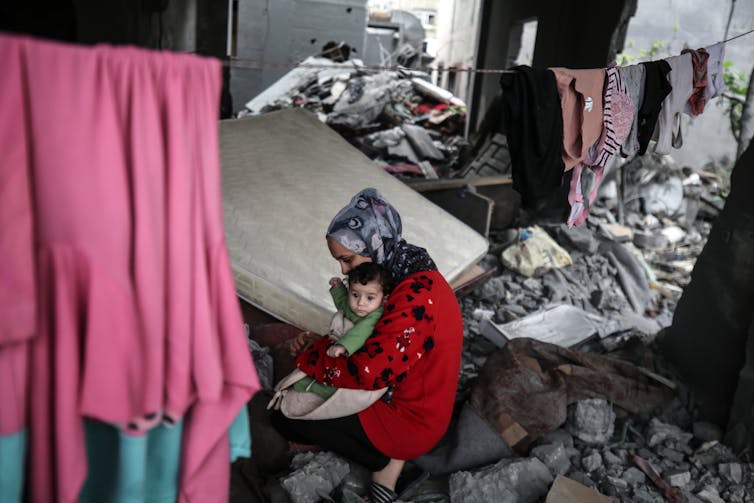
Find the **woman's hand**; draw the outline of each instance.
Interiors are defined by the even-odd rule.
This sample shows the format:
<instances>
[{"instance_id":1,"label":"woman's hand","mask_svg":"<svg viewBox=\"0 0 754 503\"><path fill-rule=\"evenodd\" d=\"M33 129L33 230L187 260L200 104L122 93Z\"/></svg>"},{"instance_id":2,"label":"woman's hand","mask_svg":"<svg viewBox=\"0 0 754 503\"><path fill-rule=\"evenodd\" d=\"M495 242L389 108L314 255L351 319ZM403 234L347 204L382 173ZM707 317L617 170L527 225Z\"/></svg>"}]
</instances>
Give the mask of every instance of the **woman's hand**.
<instances>
[{"instance_id":1,"label":"woman's hand","mask_svg":"<svg viewBox=\"0 0 754 503\"><path fill-rule=\"evenodd\" d=\"M289 341L289 351L292 356L296 356L304 350L311 342L319 337L319 335L309 331L305 331L300 333L295 337Z\"/></svg>"}]
</instances>

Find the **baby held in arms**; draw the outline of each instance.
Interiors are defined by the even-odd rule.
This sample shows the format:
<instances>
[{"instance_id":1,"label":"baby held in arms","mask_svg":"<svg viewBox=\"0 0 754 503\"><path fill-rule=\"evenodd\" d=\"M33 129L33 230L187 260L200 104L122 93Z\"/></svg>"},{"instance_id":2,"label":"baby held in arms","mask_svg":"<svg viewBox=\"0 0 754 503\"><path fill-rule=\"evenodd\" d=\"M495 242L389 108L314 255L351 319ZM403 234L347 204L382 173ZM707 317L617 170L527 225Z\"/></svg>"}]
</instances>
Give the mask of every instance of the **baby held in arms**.
<instances>
[{"instance_id":1,"label":"baby held in arms","mask_svg":"<svg viewBox=\"0 0 754 503\"><path fill-rule=\"evenodd\" d=\"M383 314L383 306L391 288L392 278L389 272L381 266L370 261L359 265L348 272L348 289L338 277L330 278L330 293L337 310L331 322L329 336L334 342L327 350L327 355L331 357L347 357L363 346L364 342L370 337L377 322ZM332 396L337 388L320 383L307 376L295 383L293 389L300 392L313 392L324 398Z\"/></svg>"}]
</instances>

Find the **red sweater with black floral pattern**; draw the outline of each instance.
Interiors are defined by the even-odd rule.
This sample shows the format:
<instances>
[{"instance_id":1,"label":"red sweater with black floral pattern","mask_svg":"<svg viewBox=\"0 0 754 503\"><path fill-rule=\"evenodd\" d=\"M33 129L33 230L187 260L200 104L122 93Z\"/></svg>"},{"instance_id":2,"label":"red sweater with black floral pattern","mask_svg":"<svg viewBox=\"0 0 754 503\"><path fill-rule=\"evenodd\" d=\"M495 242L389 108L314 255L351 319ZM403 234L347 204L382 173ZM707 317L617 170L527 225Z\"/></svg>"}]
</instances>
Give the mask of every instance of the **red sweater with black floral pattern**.
<instances>
[{"instance_id":1,"label":"red sweater with black floral pattern","mask_svg":"<svg viewBox=\"0 0 754 503\"><path fill-rule=\"evenodd\" d=\"M427 452L437 443L447 429L453 408L460 365L463 331L461 312L454 293L439 271L423 271L408 276L394 289L386 303L384 314L362 348L347 358L329 358L325 352L331 342L325 337L318 340L297 358L296 363L301 370L318 381L337 387L363 389L374 389L393 386L391 402L380 400L359 414L362 426L375 447L389 457L399 459L411 459Z\"/></svg>"}]
</instances>

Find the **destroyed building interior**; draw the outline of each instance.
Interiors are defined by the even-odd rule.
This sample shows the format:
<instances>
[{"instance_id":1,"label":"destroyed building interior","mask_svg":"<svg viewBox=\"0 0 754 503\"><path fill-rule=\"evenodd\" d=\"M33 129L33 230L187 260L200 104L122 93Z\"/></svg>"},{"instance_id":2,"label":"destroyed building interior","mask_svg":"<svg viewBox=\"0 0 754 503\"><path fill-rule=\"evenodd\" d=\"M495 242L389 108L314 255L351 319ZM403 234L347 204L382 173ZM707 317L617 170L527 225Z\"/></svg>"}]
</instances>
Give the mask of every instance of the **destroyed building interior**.
<instances>
[{"instance_id":1,"label":"destroyed building interior","mask_svg":"<svg viewBox=\"0 0 754 503\"><path fill-rule=\"evenodd\" d=\"M754 1L668 0L669 16L652 0L511 0L274 0L96 2L81 0L33 3L11 0L0 8L0 457L0 502L265 502L744 503L754 501L754 141ZM379 310L358 316L351 297L375 279L354 279L367 261L387 276ZM317 348L339 346L370 315L374 320L363 342L338 357ZM397 293L420 306L401 314L413 323L384 348L375 342L401 323ZM693 34L680 13L713 10L708 31ZM408 420L439 433L425 449L418 432L390 430ZM453 403L429 406L436 381L452 387ZM349 443L368 446L381 460L370 469ZM635 37L655 42L671 33L672 40L630 53ZM452 308L439 307L446 280ZM334 335L337 316L351 323ZM311 385L330 389L316 398ZM332 291L345 285L342 303ZM307 434L289 432L305 422Z\"/></svg>"}]
</instances>

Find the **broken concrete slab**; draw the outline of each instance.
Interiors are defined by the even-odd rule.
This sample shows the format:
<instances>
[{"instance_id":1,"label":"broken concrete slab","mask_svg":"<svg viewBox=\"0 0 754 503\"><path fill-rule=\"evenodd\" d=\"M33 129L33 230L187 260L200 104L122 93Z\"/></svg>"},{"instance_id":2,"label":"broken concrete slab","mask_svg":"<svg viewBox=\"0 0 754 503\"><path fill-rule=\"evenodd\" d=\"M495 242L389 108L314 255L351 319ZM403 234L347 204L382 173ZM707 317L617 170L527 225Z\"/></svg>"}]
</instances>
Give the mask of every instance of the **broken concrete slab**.
<instances>
[{"instance_id":1,"label":"broken concrete slab","mask_svg":"<svg viewBox=\"0 0 754 503\"><path fill-rule=\"evenodd\" d=\"M244 105L249 112L255 114L261 113L267 107L275 104L280 100L296 93L298 89L304 86L309 82L315 82L329 78L333 78L345 72L349 73L359 67L363 67L363 63L356 59L340 63L335 62L328 58L310 57L303 61L301 65L286 74L251 100Z\"/></svg>"},{"instance_id":2,"label":"broken concrete slab","mask_svg":"<svg viewBox=\"0 0 754 503\"><path fill-rule=\"evenodd\" d=\"M455 503L488 503L492 501L504 501L508 503L536 503L546 494L553 479L547 466L536 458L513 460L504 459L495 464L473 473L465 471L459 471L450 476L450 499Z\"/></svg>"},{"instance_id":3,"label":"broken concrete slab","mask_svg":"<svg viewBox=\"0 0 754 503\"><path fill-rule=\"evenodd\" d=\"M426 129L419 126L407 124L403 124L402 128L415 153L420 160L429 160L440 161L444 160L444 156L434 144L432 139Z\"/></svg>"},{"instance_id":4,"label":"broken concrete slab","mask_svg":"<svg viewBox=\"0 0 754 503\"><path fill-rule=\"evenodd\" d=\"M289 109L264 115L220 122L220 132L223 192L226 235L238 294L243 299L282 320L301 328L321 333L326 332L334 308L327 289L328 278L340 271L325 246L324 235L330 220L359 190L370 186L379 189L400 212L407 241L426 248L448 280L452 280L479 261L487 253L488 243L483 237L382 170L309 112L301 109Z\"/></svg>"}]
</instances>

